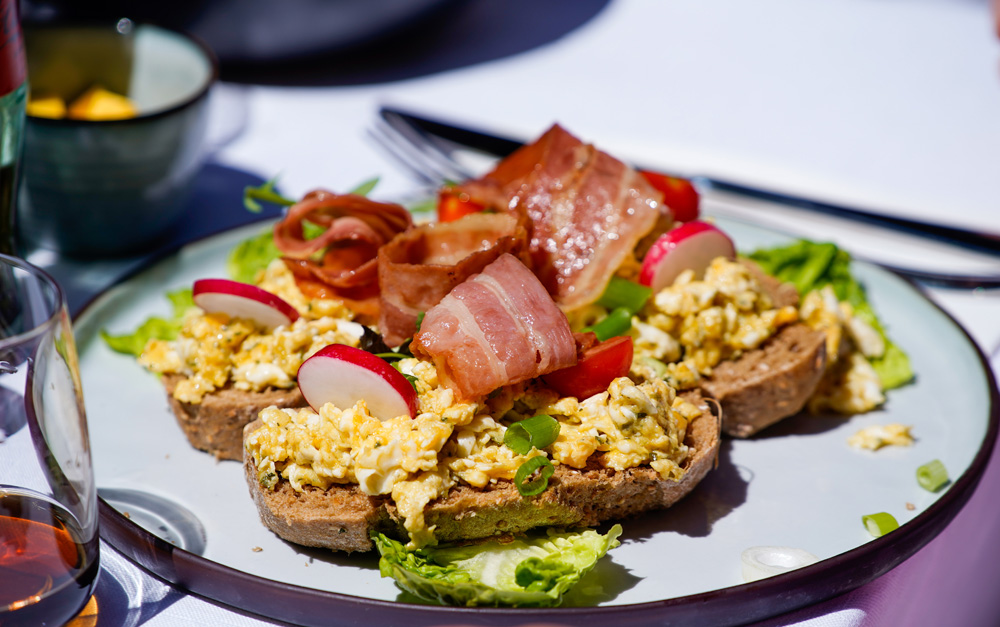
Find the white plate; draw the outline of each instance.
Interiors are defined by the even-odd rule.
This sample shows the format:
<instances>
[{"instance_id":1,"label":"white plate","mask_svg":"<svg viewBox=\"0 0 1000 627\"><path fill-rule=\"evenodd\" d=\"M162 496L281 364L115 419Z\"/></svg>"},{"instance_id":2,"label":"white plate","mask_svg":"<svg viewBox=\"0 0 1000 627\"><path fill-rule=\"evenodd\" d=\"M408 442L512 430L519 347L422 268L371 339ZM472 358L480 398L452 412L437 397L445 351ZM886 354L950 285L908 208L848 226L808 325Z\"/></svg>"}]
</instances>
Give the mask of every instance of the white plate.
<instances>
[{"instance_id":1,"label":"white plate","mask_svg":"<svg viewBox=\"0 0 1000 627\"><path fill-rule=\"evenodd\" d=\"M874 266L857 263L855 269L894 340L910 354L917 382L890 393L883 409L856 417L798 416L750 440L724 440L718 468L686 499L672 509L625 521L621 547L615 548L579 588L604 591L591 596L577 592L569 601L645 616L683 616L699 607L717 607L721 622L757 619L811 603L863 584L902 561L937 534L967 500L989 455L997 426L995 384L980 353L962 329L909 283ZM321 611L409 608L408 622L438 621L458 610L378 603L398 600L399 592L391 580L380 578L375 555L348 555L298 547L280 540L259 522L238 462L221 462L190 447L170 412L160 382L130 358L110 351L98 335L103 328L113 334L131 331L150 315L170 312L164 292L191 285L196 278L225 275L225 257L235 244L263 228L256 224L195 243L108 291L85 309L76 326L98 488L140 491L186 508L204 527L204 551L201 558L156 541L105 505L103 520L105 538L153 571L204 596L276 618L304 622L322 622L309 606L278 603L277 598L308 598ZM807 550L822 559L817 565L755 584L742 586L740 552L754 545L783 545ZM846 445L847 438L862 427L895 422L913 426L914 446L861 452ZM786 242L784 235L733 221L718 220L743 251ZM916 467L935 458L942 460L954 482L938 493L926 492L915 482ZM874 541L860 522L863 515L883 511L893 514L902 526L889 537ZM205 584L218 576L278 595L265 600L246 593L234 598L225 587ZM537 613L552 620L596 621L603 613L590 608L584 614L562 609ZM501 610L492 620L523 621L529 614Z\"/></svg>"}]
</instances>

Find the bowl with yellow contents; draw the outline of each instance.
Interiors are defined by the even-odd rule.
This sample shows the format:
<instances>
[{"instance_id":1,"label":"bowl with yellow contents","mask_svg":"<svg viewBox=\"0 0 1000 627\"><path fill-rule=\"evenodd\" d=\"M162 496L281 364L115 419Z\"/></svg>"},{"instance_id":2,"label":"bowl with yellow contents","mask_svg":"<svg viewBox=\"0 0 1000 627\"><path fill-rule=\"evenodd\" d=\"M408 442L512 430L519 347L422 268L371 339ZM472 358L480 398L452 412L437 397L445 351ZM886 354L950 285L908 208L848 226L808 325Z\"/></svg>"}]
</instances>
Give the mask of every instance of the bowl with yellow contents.
<instances>
[{"instance_id":1,"label":"bowl with yellow contents","mask_svg":"<svg viewBox=\"0 0 1000 627\"><path fill-rule=\"evenodd\" d=\"M182 33L124 19L106 24L68 25L25 25L25 40L30 85L23 162L23 179L18 212L18 230L22 245L42 246L68 255L98 257L124 254L141 249L162 236L182 215L195 177L202 164L209 91L217 76L217 64L210 50Z\"/></svg>"}]
</instances>

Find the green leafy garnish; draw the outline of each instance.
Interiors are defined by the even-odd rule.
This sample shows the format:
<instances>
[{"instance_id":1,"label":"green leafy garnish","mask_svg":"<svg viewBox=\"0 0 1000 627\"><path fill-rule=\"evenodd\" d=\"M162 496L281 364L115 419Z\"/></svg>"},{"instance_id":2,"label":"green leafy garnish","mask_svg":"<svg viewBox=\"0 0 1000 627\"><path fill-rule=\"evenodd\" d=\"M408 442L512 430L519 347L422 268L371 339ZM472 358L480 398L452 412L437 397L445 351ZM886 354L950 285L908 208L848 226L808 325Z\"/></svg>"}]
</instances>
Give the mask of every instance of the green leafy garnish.
<instances>
[{"instance_id":1,"label":"green leafy garnish","mask_svg":"<svg viewBox=\"0 0 1000 627\"><path fill-rule=\"evenodd\" d=\"M243 194L243 203L245 208L249 211L255 213L261 212L263 208L259 201L263 201L283 206L289 206L295 203L295 201L281 195L274 190L278 177L276 176L257 187L251 186L245 186Z\"/></svg>"},{"instance_id":2,"label":"green leafy garnish","mask_svg":"<svg viewBox=\"0 0 1000 627\"><path fill-rule=\"evenodd\" d=\"M375 188L379 181L379 177L374 177L361 183L349 192L357 195L366 196Z\"/></svg>"},{"instance_id":3,"label":"green leafy garnish","mask_svg":"<svg viewBox=\"0 0 1000 627\"><path fill-rule=\"evenodd\" d=\"M493 541L475 545L457 546L442 545L409 551L400 543L379 533L372 536L381 555L379 566L382 577L392 577L400 588L423 599L434 602L464 606L552 607L559 604L564 594L585 575L608 550L618 546L622 528L616 524L604 535L592 530L577 532L548 532L545 536L519 538L509 543Z\"/></svg>"},{"instance_id":4,"label":"green leafy garnish","mask_svg":"<svg viewBox=\"0 0 1000 627\"><path fill-rule=\"evenodd\" d=\"M112 336L102 329L101 336L112 350L138 357L150 339L171 340L176 338L181 328L183 316L194 305L191 288L183 288L166 294L172 305L172 314L171 318L151 317L141 324L134 332L116 336Z\"/></svg>"},{"instance_id":5,"label":"green leafy garnish","mask_svg":"<svg viewBox=\"0 0 1000 627\"><path fill-rule=\"evenodd\" d=\"M251 284L255 282L257 275L265 269L275 259L282 255L274 244L272 228L267 228L258 234L238 244L230 253L227 259L227 272L233 280Z\"/></svg>"},{"instance_id":6,"label":"green leafy garnish","mask_svg":"<svg viewBox=\"0 0 1000 627\"><path fill-rule=\"evenodd\" d=\"M850 273L850 254L831 243L818 243L800 240L790 245L755 251L748 256L766 272L781 280L794 284L802 295L830 285L839 300L848 302L852 307L856 316L874 328L883 339L886 349L882 356L869 359L880 378L885 389L893 389L911 381L914 375L909 359L903 350L890 340L885 329L869 303L863 286Z\"/></svg>"}]
</instances>

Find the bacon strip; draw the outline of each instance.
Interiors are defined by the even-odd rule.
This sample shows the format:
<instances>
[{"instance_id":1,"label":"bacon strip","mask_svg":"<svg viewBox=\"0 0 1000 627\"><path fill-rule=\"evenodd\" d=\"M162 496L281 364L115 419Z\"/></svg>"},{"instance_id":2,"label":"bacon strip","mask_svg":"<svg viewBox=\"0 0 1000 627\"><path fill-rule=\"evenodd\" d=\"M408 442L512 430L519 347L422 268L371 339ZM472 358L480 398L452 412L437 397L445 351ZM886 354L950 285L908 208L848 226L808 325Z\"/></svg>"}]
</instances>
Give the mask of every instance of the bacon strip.
<instances>
[{"instance_id":1,"label":"bacon strip","mask_svg":"<svg viewBox=\"0 0 1000 627\"><path fill-rule=\"evenodd\" d=\"M526 256L527 232L513 215L476 213L452 222L421 225L397 237L378 252L378 275L381 288L379 328L387 344L397 346L415 333L417 316L433 307L455 287L505 253Z\"/></svg>"},{"instance_id":2,"label":"bacon strip","mask_svg":"<svg viewBox=\"0 0 1000 627\"><path fill-rule=\"evenodd\" d=\"M379 294L376 256L380 247L412 226L412 218L405 208L397 204L376 202L360 195L338 194L323 190L314 190L290 208L285 217L274 227L275 246L283 253L285 262L296 278L296 282L306 295L315 298L340 298L366 321L376 321L379 310ZM326 230L315 239L306 239L303 224L305 220ZM317 262L310 256L326 249L321 261Z\"/></svg>"},{"instance_id":3,"label":"bacon strip","mask_svg":"<svg viewBox=\"0 0 1000 627\"><path fill-rule=\"evenodd\" d=\"M648 235L655 235L669 227L672 220L660 194L635 170L607 154L583 143L556 124L535 142L516 151L482 179L461 186L472 199L494 209L524 213L528 220L530 233L529 246L533 269L558 305L567 312L588 304L598 298L614 273Z\"/></svg>"},{"instance_id":4,"label":"bacon strip","mask_svg":"<svg viewBox=\"0 0 1000 627\"><path fill-rule=\"evenodd\" d=\"M421 327L410 346L413 354L433 361L443 382L455 391L460 400L475 400L500 387L527 380L575 364L577 360L576 344L565 315L558 309L541 284L528 268L511 254L504 254L478 274L456 287L426 314Z\"/></svg>"}]
</instances>

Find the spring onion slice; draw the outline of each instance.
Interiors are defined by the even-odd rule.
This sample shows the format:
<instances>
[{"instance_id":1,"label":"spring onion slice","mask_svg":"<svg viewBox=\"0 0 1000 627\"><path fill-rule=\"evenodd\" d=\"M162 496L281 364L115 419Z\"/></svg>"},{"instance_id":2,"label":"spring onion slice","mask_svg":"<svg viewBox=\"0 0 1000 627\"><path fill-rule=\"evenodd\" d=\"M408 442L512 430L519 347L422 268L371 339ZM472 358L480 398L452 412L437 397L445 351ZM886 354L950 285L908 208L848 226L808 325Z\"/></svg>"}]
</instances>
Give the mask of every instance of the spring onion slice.
<instances>
[{"instance_id":1,"label":"spring onion slice","mask_svg":"<svg viewBox=\"0 0 1000 627\"><path fill-rule=\"evenodd\" d=\"M597 304L611 310L623 307L631 313L636 313L641 309L652 294L652 289L629 280L614 276L610 281Z\"/></svg>"},{"instance_id":2,"label":"spring onion slice","mask_svg":"<svg viewBox=\"0 0 1000 627\"><path fill-rule=\"evenodd\" d=\"M931 492L935 492L945 485L949 480L947 471L943 463L936 459L919 467L916 472L917 480L921 487Z\"/></svg>"},{"instance_id":3,"label":"spring onion slice","mask_svg":"<svg viewBox=\"0 0 1000 627\"><path fill-rule=\"evenodd\" d=\"M780 574L818 562L818 557L804 550L792 547L772 546L755 546L744 550L741 555L743 582L749 582Z\"/></svg>"},{"instance_id":4,"label":"spring onion slice","mask_svg":"<svg viewBox=\"0 0 1000 627\"><path fill-rule=\"evenodd\" d=\"M591 326L582 329L583 332L591 331L596 334L598 341L603 341L610 338L627 334L632 326L632 313L627 309L622 306L611 311L605 318Z\"/></svg>"},{"instance_id":5,"label":"spring onion slice","mask_svg":"<svg viewBox=\"0 0 1000 627\"><path fill-rule=\"evenodd\" d=\"M862 522L873 537L880 537L898 528L899 524L892 515L884 512L862 516Z\"/></svg>"},{"instance_id":6,"label":"spring onion slice","mask_svg":"<svg viewBox=\"0 0 1000 627\"><path fill-rule=\"evenodd\" d=\"M552 464L544 455L539 455L529 459L518 468L515 474L514 483L521 495L526 497L540 494L547 488L549 479L555 470ZM537 476L525 481L537 471Z\"/></svg>"},{"instance_id":7,"label":"spring onion slice","mask_svg":"<svg viewBox=\"0 0 1000 627\"><path fill-rule=\"evenodd\" d=\"M557 420L546 414L540 414L530 418L514 423L507 428L504 437L504 444L517 454L524 455L530 452L532 448L543 449L552 444L556 439L560 430L560 426Z\"/></svg>"}]
</instances>

